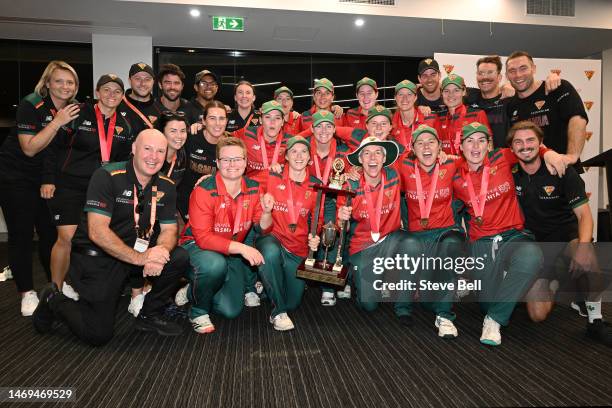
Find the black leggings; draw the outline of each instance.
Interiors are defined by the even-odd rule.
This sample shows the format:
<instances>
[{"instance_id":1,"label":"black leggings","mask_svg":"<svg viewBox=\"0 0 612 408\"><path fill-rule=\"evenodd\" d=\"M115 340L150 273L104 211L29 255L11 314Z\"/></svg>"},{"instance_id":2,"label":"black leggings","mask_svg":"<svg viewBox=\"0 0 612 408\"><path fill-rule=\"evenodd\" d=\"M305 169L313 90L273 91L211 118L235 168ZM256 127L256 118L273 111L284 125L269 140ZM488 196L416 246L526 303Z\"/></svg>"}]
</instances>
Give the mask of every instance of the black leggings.
<instances>
[{"instance_id":1,"label":"black leggings","mask_svg":"<svg viewBox=\"0 0 612 408\"><path fill-rule=\"evenodd\" d=\"M39 237L38 246L39 259L46 273L48 281L50 278L50 260L51 250L57 238L56 228L52 223L51 217L46 200L40 197L40 187L27 182L9 182L0 179L0 203L8 229L8 261L15 280L18 292L25 292L33 289L32 255L33 251L33 234L35 229Z\"/></svg>"}]
</instances>

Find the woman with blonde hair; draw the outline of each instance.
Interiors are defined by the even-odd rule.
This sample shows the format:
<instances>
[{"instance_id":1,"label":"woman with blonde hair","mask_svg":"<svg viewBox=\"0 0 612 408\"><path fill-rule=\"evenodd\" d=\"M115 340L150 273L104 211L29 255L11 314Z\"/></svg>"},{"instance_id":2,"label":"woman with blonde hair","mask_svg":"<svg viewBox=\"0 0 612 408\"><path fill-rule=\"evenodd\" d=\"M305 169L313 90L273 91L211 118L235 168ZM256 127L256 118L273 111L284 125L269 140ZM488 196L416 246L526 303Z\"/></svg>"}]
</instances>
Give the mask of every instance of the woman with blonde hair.
<instances>
[{"instance_id":1,"label":"woman with blonde hair","mask_svg":"<svg viewBox=\"0 0 612 408\"><path fill-rule=\"evenodd\" d=\"M35 229L39 239L38 245L39 257L49 280L50 278L50 252L56 237L56 232L45 200L52 198L54 194L55 177L54 166L44 166L43 162L53 162L47 158L49 151L48 146L57 137L66 137L71 135L72 131L67 125L78 116L80 108L74 99L78 91L79 81L76 71L64 61L51 61L47 66L36 86L34 92L23 98L17 109L16 123L7 139L0 149L0 203L7 225L8 232L9 266L14 275L18 292L22 295L21 310L22 316L31 316L38 303L38 297L33 289L32 266L33 234Z\"/></svg>"}]
</instances>

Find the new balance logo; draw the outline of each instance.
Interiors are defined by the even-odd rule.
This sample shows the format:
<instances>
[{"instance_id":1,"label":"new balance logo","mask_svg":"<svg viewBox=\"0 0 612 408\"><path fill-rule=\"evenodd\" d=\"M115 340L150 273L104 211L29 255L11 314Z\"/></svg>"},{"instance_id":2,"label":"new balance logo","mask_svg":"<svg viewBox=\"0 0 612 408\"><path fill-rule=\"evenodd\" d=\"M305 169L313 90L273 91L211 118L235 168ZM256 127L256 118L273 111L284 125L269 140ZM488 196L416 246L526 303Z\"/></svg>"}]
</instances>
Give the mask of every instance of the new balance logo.
<instances>
[{"instance_id":1,"label":"new balance logo","mask_svg":"<svg viewBox=\"0 0 612 408\"><path fill-rule=\"evenodd\" d=\"M90 121L85 120L84 122L83 120L83 125L87 126L91 126L92 124L92 122Z\"/></svg>"},{"instance_id":2,"label":"new balance logo","mask_svg":"<svg viewBox=\"0 0 612 408\"><path fill-rule=\"evenodd\" d=\"M122 195L127 197L131 197L132 195L132 191L127 189L123 191Z\"/></svg>"}]
</instances>

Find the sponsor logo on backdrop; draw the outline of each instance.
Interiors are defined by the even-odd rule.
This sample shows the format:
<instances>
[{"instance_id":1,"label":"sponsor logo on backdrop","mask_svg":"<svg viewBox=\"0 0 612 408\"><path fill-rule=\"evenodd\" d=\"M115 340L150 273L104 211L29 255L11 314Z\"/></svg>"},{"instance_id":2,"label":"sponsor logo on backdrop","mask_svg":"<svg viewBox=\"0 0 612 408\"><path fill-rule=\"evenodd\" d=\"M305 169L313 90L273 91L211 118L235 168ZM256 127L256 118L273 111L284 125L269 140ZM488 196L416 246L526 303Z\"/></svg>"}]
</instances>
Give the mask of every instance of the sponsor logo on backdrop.
<instances>
[{"instance_id":1,"label":"sponsor logo on backdrop","mask_svg":"<svg viewBox=\"0 0 612 408\"><path fill-rule=\"evenodd\" d=\"M591 79L593 76L595 72L594 70L585 70L584 73L585 71L585 76L586 76L588 80L592 80Z\"/></svg>"},{"instance_id":2,"label":"sponsor logo on backdrop","mask_svg":"<svg viewBox=\"0 0 612 408\"><path fill-rule=\"evenodd\" d=\"M591 131L586 131L586 138L588 142L591 138L593 134L593 132Z\"/></svg>"},{"instance_id":3,"label":"sponsor logo on backdrop","mask_svg":"<svg viewBox=\"0 0 612 408\"><path fill-rule=\"evenodd\" d=\"M586 107L587 111L591 111L590 110L592 107L594 103L593 101L584 101L584 106Z\"/></svg>"},{"instance_id":4,"label":"sponsor logo on backdrop","mask_svg":"<svg viewBox=\"0 0 612 408\"><path fill-rule=\"evenodd\" d=\"M454 67L454 65L446 64L443 65L445 70L447 74L447 75L451 73L453 71Z\"/></svg>"}]
</instances>

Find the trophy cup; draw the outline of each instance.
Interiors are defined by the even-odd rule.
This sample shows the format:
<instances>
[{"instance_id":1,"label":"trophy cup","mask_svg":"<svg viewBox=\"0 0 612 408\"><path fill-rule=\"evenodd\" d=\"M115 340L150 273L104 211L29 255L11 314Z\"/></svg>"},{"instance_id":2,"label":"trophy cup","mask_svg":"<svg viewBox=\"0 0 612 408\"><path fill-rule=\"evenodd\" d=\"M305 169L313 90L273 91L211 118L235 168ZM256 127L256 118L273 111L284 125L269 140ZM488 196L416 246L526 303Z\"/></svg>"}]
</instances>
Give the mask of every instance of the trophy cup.
<instances>
[{"instance_id":1,"label":"trophy cup","mask_svg":"<svg viewBox=\"0 0 612 408\"><path fill-rule=\"evenodd\" d=\"M344 286L346 281L348 270L347 266L342 264L342 253L344 249L344 241L346 226L346 222L342 222L339 229L334 222L330 221L324 225L321 235L321 244L324 248L324 255L323 260L319 261L315 259L313 250L309 248L309 252L307 257L298 268L296 272L297 276L304 279L340 286ZM345 175L340 173L344 170L344 163L340 158L333 161L333 168L335 173L330 179L329 186L318 185L312 186L318 190L317 194L315 211L310 233L314 236L317 234L318 225L318 221L321 209L324 203L322 203L323 193L348 196L346 205L350 206L352 198L355 194L354 191L343 189L342 186L345 180ZM335 261L333 264L327 261L329 250L337 243L337 253Z\"/></svg>"}]
</instances>

